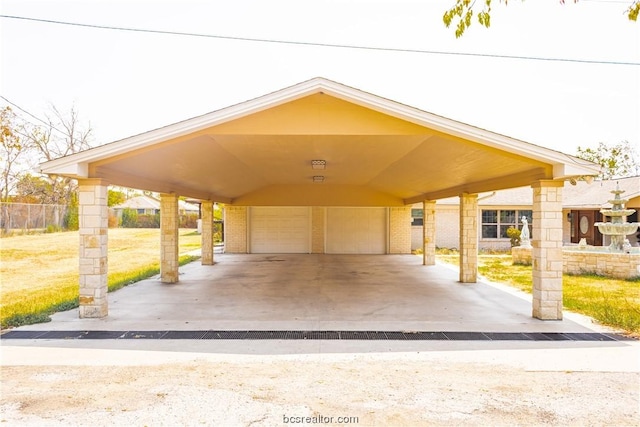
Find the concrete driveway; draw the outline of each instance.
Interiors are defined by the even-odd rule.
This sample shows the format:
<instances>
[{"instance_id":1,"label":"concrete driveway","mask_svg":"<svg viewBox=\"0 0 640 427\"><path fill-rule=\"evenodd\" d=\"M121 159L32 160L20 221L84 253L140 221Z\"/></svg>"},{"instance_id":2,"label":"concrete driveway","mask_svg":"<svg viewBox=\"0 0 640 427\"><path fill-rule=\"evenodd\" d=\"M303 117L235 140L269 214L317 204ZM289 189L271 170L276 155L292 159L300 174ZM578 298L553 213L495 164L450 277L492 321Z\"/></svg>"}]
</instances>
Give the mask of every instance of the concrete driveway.
<instances>
[{"instance_id":1,"label":"concrete driveway","mask_svg":"<svg viewBox=\"0 0 640 427\"><path fill-rule=\"evenodd\" d=\"M201 266L198 262L182 267L179 284L164 285L156 278L143 281L109 295L110 315L107 319L78 319L78 310L55 314L51 323L16 328L24 334L48 331L48 338L3 339L0 348L4 392L0 400L0 418L10 425L289 425L282 421L291 416L355 416L357 425L638 425L640 343L636 341L550 340L491 340L439 339L432 340L218 339L115 339L61 339L67 331L170 331L187 334L191 331L291 331L476 331L491 336L491 332L585 333L604 330L583 317L566 313L564 322L532 319L530 298L497 285L457 283L457 270L441 265L424 267L416 256L233 255L218 255L216 266ZM345 425L335 421L324 425Z\"/></svg>"},{"instance_id":2,"label":"concrete driveway","mask_svg":"<svg viewBox=\"0 0 640 427\"><path fill-rule=\"evenodd\" d=\"M509 332L592 332L592 328L567 318L563 321L543 321L531 318L531 297L506 287L484 283L468 284L459 283L457 270L445 265L423 266L420 257L408 255L257 255L217 254L215 266L203 266L195 262L180 268L180 282L176 284L162 284L157 277L136 283L109 295L109 316L104 319L79 319L77 310L55 314L51 323L20 328L39 330L278 330L450 331Z\"/></svg>"}]
</instances>

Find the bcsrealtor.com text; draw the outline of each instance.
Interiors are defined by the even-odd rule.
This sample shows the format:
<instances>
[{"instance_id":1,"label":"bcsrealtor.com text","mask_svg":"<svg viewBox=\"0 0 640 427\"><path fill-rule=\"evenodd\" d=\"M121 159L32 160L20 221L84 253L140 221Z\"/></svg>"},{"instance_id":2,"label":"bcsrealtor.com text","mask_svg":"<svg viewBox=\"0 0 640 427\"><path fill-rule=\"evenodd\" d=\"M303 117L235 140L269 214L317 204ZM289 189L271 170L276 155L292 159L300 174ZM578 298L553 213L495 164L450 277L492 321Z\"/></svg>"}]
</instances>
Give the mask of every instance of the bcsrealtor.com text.
<instances>
[{"instance_id":1,"label":"bcsrealtor.com text","mask_svg":"<svg viewBox=\"0 0 640 427\"><path fill-rule=\"evenodd\" d=\"M359 424L359 417L351 416L338 416L338 417L318 415L312 416L291 416L283 415L283 423L286 424Z\"/></svg>"}]
</instances>

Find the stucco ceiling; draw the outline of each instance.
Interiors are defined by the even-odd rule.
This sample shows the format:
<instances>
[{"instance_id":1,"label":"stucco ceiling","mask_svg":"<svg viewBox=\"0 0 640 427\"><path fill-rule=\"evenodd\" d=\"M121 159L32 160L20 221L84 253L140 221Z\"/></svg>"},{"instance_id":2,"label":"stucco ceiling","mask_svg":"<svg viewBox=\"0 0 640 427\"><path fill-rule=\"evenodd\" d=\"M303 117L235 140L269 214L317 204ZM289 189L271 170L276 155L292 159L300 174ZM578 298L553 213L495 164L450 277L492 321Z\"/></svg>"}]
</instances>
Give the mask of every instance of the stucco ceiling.
<instances>
[{"instance_id":1,"label":"stucco ceiling","mask_svg":"<svg viewBox=\"0 0 640 427\"><path fill-rule=\"evenodd\" d=\"M249 102L59 160L43 164L42 171L82 178L102 178L113 184L161 192L173 192L186 196L240 205L317 205L392 206L457 195L463 192L472 193L528 185L539 179L559 179L567 176L597 173L597 167L569 156L436 116L322 79L316 79ZM326 170L312 170L311 160L326 160ZM319 175L324 177L323 183L314 183L312 178Z\"/></svg>"}]
</instances>

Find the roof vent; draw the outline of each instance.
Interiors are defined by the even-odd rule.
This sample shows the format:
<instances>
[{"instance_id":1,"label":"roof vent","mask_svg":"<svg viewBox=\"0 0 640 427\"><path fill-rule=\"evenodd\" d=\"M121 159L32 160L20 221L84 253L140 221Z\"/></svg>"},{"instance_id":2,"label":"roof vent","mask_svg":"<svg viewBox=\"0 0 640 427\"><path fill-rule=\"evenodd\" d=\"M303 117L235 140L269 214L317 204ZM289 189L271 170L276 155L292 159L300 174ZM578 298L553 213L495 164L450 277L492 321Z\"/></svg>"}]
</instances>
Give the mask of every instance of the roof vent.
<instances>
[{"instance_id":1,"label":"roof vent","mask_svg":"<svg viewBox=\"0 0 640 427\"><path fill-rule=\"evenodd\" d=\"M324 160L313 160L311 161L312 169L317 170L324 170L326 167L326 161Z\"/></svg>"}]
</instances>

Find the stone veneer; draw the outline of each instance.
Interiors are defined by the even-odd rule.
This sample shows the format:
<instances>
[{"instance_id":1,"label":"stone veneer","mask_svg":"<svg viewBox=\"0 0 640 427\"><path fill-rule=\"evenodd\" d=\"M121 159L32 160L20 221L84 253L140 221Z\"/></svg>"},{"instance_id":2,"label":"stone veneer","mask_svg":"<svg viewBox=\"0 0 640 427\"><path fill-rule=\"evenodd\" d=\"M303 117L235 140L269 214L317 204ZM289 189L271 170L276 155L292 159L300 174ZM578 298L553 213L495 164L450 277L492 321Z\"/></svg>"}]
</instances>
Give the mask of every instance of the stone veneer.
<instances>
[{"instance_id":1,"label":"stone veneer","mask_svg":"<svg viewBox=\"0 0 640 427\"><path fill-rule=\"evenodd\" d=\"M213 202L209 201L203 201L201 204L202 226L202 231L201 238L202 236L201 253L201 265L213 265L214 263L213 227L214 222L213 213Z\"/></svg>"},{"instance_id":2,"label":"stone veneer","mask_svg":"<svg viewBox=\"0 0 640 427\"><path fill-rule=\"evenodd\" d=\"M511 247L512 260L513 265L532 265L532 248L516 247Z\"/></svg>"},{"instance_id":3,"label":"stone veneer","mask_svg":"<svg viewBox=\"0 0 640 427\"><path fill-rule=\"evenodd\" d=\"M179 248L178 244L179 232L178 201L178 196L175 194L161 194L160 206L161 212L160 223L161 245L161 258L160 269L161 281L164 283L177 283L179 280Z\"/></svg>"},{"instance_id":4,"label":"stone veneer","mask_svg":"<svg viewBox=\"0 0 640 427\"><path fill-rule=\"evenodd\" d=\"M471 194L463 193L460 197L460 266L459 270L460 274L459 279L461 283L473 283L477 282L478 248L478 198L477 194Z\"/></svg>"},{"instance_id":5,"label":"stone veneer","mask_svg":"<svg viewBox=\"0 0 640 427\"><path fill-rule=\"evenodd\" d=\"M108 250L108 209L107 205L108 189L108 184L100 179L79 180L79 289L79 318L97 318L106 317L108 313L107 291L108 293L107 276L108 264L107 260Z\"/></svg>"},{"instance_id":6,"label":"stone veneer","mask_svg":"<svg viewBox=\"0 0 640 427\"><path fill-rule=\"evenodd\" d=\"M532 293L533 317L544 320L562 320L563 290L562 241L563 236L562 205L562 197L563 181L541 180L533 185L532 252L532 270L533 286Z\"/></svg>"},{"instance_id":7,"label":"stone veneer","mask_svg":"<svg viewBox=\"0 0 640 427\"><path fill-rule=\"evenodd\" d=\"M411 252L411 230L410 226L411 222L411 206L407 207L393 207L389 208L389 254L406 254Z\"/></svg>"},{"instance_id":8,"label":"stone veneer","mask_svg":"<svg viewBox=\"0 0 640 427\"><path fill-rule=\"evenodd\" d=\"M225 252L230 253L247 253L247 207L241 206L225 206L225 235L224 239L225 243Z\"/></svg>"},{"instance_id":9,"label":"stone veneer","mask_svg":"<svg viewBox=\"0 0 640 427\"><path fill-rule=\"evenodd\" d=\"M422 226L423 233L422 237L423 259L423 265L436 265L436 259L436 201L424 201L423 204L423 228Z\"/></svg>"},{"instance_id":10,"label":"stone veneer","mask_svg":"<svg viewBox=\"0 0 640 427\"><path fill-rule=\"evenodd\" d=\"M624 254L626 253L591 252L576 250L563 250L563 258L564 272L570 274L596 274L618 279L631 279L640 277L640 253Z\"/></svg>"},{"instance_id":11,"label":"stone veneer","mask_svg":"<svg viewBox=\"0 0 640 427\"><path fill-rule=\"evenodd\" d=\"M634 279L640 277L640 253L634 253L628 254L620 253L598 252L585 250L583 251L572 247L564 249L562 254L563 264L563 273L576 275L585 274L594 274L623 280ZM513 264L527 265L531 265L531 249L518 247L512 248L512 256Z\"/></svg>"}]
</instances>

